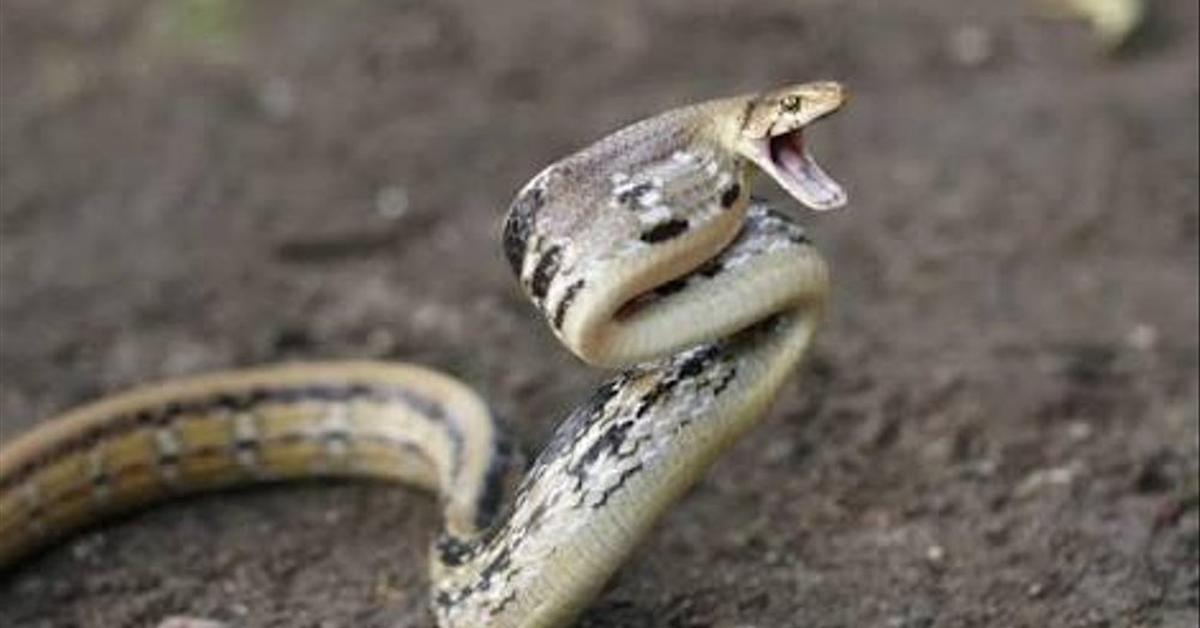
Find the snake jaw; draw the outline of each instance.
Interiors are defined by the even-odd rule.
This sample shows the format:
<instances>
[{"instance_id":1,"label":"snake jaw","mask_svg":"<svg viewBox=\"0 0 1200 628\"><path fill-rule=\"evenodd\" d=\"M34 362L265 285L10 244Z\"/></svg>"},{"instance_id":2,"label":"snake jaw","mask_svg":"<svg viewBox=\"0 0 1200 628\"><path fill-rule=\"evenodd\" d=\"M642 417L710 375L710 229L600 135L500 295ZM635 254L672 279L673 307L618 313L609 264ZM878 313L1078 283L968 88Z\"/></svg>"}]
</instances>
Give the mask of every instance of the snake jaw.
<instances>
[{"instance_id":1,"label":"snake jaw","mask_svg":"<svg viewBox=\"0 0 1200 628\"><path fill-rule=\"evenodd\" d=\"M733 102L740 113L732 148L771 176L791 195L807 207L819 211L835 209L846 204L847 196L843 188L820 167L807 149L804 132L807 127L839 110L849 98L848 92L842 84L831 81L819 81L787 87Z\"/></svg>"},{"instance_id":2,"label":"snake jaw","mask_svg":"<svg viewBox=\"0 0 1200 628\"><path fill-rule=\"evenodd\" d=\"M824 211L840 208L847 203L847 195L843 187L823 170L808 150L804 141L803 128L799 128L752 142L748 156L757 166L767 173L798 201L813 210Z\"/></svg>"}]
</instances>

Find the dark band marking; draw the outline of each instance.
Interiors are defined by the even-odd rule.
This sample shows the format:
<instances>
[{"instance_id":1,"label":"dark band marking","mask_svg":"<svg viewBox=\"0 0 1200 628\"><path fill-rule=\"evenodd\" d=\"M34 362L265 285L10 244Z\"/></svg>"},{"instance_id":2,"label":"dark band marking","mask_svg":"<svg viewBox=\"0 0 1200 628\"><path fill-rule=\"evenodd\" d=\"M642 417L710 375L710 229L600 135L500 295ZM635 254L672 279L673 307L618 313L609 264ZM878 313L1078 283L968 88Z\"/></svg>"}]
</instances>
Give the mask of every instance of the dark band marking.
<instances>
[{"instance_id":1,"label":"dark band marking","mask_svg":"<svg viewBox=\"0 0 1200 628\"><path fill-rule=\"evenodd\" d=\"M731 208L740 196L741 190L739 183L735 183L723 192L720 201L723 208Z\"/></svg>"},{"instance_id":2,"label":"dark band marking","mask_svg":"<svg viewBox=\"0 0 1200 628\"><path fill-rule=\"evenodd\" d=\"M800 230L789 230L786 236L789 241L795 244L802 245L811 245L812 242L805 232Z\"/></svg>"},{"instance_id":3,"label":"dark band marking","mask_svg":"<svg viewBox=\"0 0 1200 628\"><path fill-rule=\"evenodd\" d=\"M654 186L648 182L642 182L617 194L616 198L618 202L623 205L629 204L636 199L640 198L643 194L651 190Z\"/></svg>"},{"instance_id":4,"label":"dark band marking","mask_svg":"<svg viewBox=\"0 0 1200 628\"><path fill-rule=\"evenodd\" d=\"M679 364L677 372L680 377L687 378L694 377L700 373L712 362L720 355L720 349L715 345L709 345L695 352Z\"/></svg>"},{"instance_id":5,"label":"dark band marking","mask_svg":"<svg viewBox=\"0 0 1200 628\"><path fill-rule=\"evenodd\" d=\"M678 385L679 381L678 377L666 377L657 382L657 384L643 395L639 400L638 406L635 412L635 416L639 418L643 417L649 410L653 408Z\"/></svg>"},{"instance_id":6,"label":"dark band marking","mask_svg":"<svg viewBox=\"0 0 1200 628\"><path fill-rule=\"evenodd\" d=\"M640 239L644 242L649 243L657 243L674 238L687 231L689 227L688 221L684 219L672 219L654 226L640 235Z\"/></svg>"},{"instance_id":7,"label":"dark band marking","mask_svg":"<svg viewBox=\"0 0 1200 628\"><path fill-rule=\"evenodd\" d=\"M744 131L750 122L752 115L757 106L760 98L756 96L752 98L749 98L745 104L739 118L739 131Z\"/></svg>"},{"instance_id":8,"label":"dark band marking","mask_svg":"<svg viewBox=\"0 0 1200 628\"><path fill-rule=\"evenodd\" d=\"M505 480L517 457L514 444L502 436L494 444L495 449L483 482L483 489L476 501L477 508L475 525L480 529L486 529L491 525L503 504L505 493Z\"/></svg>"},{"instance_id":9,"label":"dark band marking","mask_svg":"<svg viewBox=\"0 0 1200 628\"><path fill-rule=\"evenodd\" d=\"M127 415L114 417L98 432L86 431L56 443L22 465L12 473L0 480L0 494L12 490L56 461L88 450L98 445L97 434L102 434L105 441L142 429L173 429L177 421L185 417L210 418L214 414L236 408L244 411L261 404L288 404L310 402L347 402L360 399L382 404L401 402L431 421L442 424L455 445L456 459L462 436L457 426L447 419L447 413L440 403L399 387L373 387L366 384L345 384L313 385L272 389L258 388L240 392L225 392L209 397L183 401L175 400L158 407L142 408ZM155 459L164 467L176 467L182 458L192 458L192 452L186 450L187 443L176 433L184 450L178 453L159 452ZM233 442L234 449L254 445Z\"/></svg>"},{"instance_id":10,"label":"dark band marking","mask_svg":"<svg viewBox=\"0 0 1200 628\"><path fill-rule=\"evenodd\" d=\"M512 602L516 601L517 597L516 591L512 591L506 596L498 602L494 608L490 609L489 613L491 616L495 616L501 613Z\"/></svg>"},{"instance_id":11,"label":"dark band marking","mask_svg":"<svg viewBox=\"0 0 1200 628\"><path fill-rule=\"evenodd\" d=\"M441 609L447 610L453 607L458 602L451 591L443 589L438 591L434 597L434 602L437 607Z\"/></svg>"},{"instance_id":12,"label":"dark band marking","mask_svg":"<svg viewBox=\"0 0 1200 628\"><path fill-rule=\"evenodd\" d=\"M577 296L580 289L585 285L585 281L581 279L571 284L565 291L564 295L557 305L554 314L552 322L555 329L561 329L566 314Z\"/></svg>"},{"instance_id":13,"label":"dark band marking","mask_svg":"<svg viewBox=\"0 0 1200 628\"><path fill-rule=\"evenodd\" d=\"M485 591L489 589L492 581L495 576L508 570L511 564L511 551L506 547L501 549L479 573L479 580L475 587L475 591Z\"/></svg>"},{"instance_id":14,"label":"dark band marking","mask_svg":"<svg viewBox=\"0 0 1200 628\"><path fill-rule=\"evenodd\" d=\"M443 564L453 567L460 565L473 556L478 546L473 542L455 537L448 534L442 534L436 539L434 548Z\"/></svg>"},{"instance_id":15,"label":"dark band marking","mask_svg":"<svg viewBox=\"0 0 1200 628\"><path fill-rule=\"evenodd\" d=\"M645 466L640 462L633 466L622 471L614 484L604 489L599 500L594 503L592 508L599 508L605 505L611 496L624 487L628 479L641 472Z\"/></svg>"},{"instance_id":16,"label":"dark band marking","mask_svg":"<svg viewBox=\"0 0 1200 628\"><path fill-rule=\"evenodd\" d=\"M562 250L559 245L551 245L544 253L538 261L530 281L530 293L540 303L544 298L549 288L550 282L560 269Z\"/></svg>"},{"instance_id":17,"label":"dark band marking","mask_svg":"<svg viewBox=\"0 0 1200 628\"><path fill-rule=\"evenodd\" d=\"M459 589L440 589L434 596L434 605L443 613L447 613L462 601L492 588L493 581L501 577L508 581L521 570L512 566L512 555L514 551L512 547L503 547L492 557L487 565L480 570L477 578L471 583ZM514 591L497 602L496 605L488 608L489 615L495 616L517 599ZM469 545L480 547L475 542L455 541L465 547ZM457 560L462 560L461 556L452 556ZM443 540L439 540L438 545L440 549ZM460 563L446 563L451 565Z\"/></svg>"},{"instance_id":18,"label":"dark band marking","mask_svg":"<svg viewBox=\"0 0 1200 628\"><path fill-rule=\"evenodd\" d=\"M608 426L604 433L600 435L575 463L566 472L576 479L576 490L582 489L584 477L588 469L600 459L601 455L607 452L611 455L615 455L621 445L625 440L630 429L634 425L634 421L627 419Z\"/></svg>"},{"instance_id":19,"label":"dark band marking","mask_svg":"<svg viewBox=\"0 0 1200 628\"><path fill-rule=\"evenodd\" d=\"M520 274L523 260L525 256L529 238L534 229L538 212L545 204L545 191L540 187L535 187L518 196L510 208L504 226L502 240L504 253L514 273Z\"/></svg>"},{"instance_id":20,"label":"dark band marking","mask_svg":"<svg viewBox=\"0 0 1200 628\"><path fill-rule=\"evenodd\" d=\"M661 285L654 289L654 295L658 297L666 297L681 291L686 288L689 282L687 277L683 277L669 281Z\"/></svg>"},{"instance_id":21,"label":"dark band marking","mask_svg":"<svg viewBox=\"0 0 1200 628\"><path fill-rule=\"evenodd\" d=\"M706 278L712 278L718 275L724 270L724 263L718 259L712 259L696 270L697 274Z\"/></svg>"},{"instance_id":22,"label":"dark band marking","mask_svg":"<svg viewBox=\"0 0 1200 628\"><path fill-rule=\"evenodd\" d=\"M723 377L712 386L712 393L714 397L718 396L727 389L729 385L736 377L738 372L737 368L730 367Z\"/></svg>"}]
</instances>

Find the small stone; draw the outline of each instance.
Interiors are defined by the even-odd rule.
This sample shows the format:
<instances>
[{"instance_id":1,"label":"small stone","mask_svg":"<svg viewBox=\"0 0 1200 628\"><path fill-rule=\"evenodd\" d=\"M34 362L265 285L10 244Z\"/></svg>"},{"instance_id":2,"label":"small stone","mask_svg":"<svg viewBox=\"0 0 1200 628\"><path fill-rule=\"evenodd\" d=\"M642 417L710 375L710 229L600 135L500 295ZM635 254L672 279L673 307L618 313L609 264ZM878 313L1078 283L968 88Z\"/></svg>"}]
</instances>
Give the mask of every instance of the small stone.
<instances>
[{"instance_id":1,"label":"small stone","mask_svg":"<svg viewBox=\"0 0 1200 628\"><path fill-rule=\"evenodd\" d=\"M946 551L944 547L939 545L933 545L926 549L926 558L929 562L940 565L946 560Z\"/></svg>"},{"instance_id":2,"label":"small stone","mask_svg":"<svg viewBox=\"0 0 1200 628\"><path fill-rule=\"evenodd\" d=\"M258 92L259 105L266 114L274 119L281 120L289 117L295 112L295 96L291 83L279 77L267 80Z\"/></svg>"},{"instance_id":3,"label":"small stone","mask_svg":"<svg viewBox=\"0 0 1200 628\"><path fill-rule=\"evenodd\" d=\"M988 30L976 25L965 25L954 30L951 34L949 43L950 53L954 61L963 67L974 68L984 65L994 56L994 37Z\"/></svg>"},{"instance_id":4,"label":"small stone","mask_svg":"<svg viewBox=\"0 0 1200 628\"><path fill-rule=\"evenodd\" d=\"M999 465L994 459L984 458L966 464L963 468L963 472L965 476L982 479L989 479L995 476L998 470Z\"/></svg>"},{"instance_id":5,"label":"small stone","mask_svg":"<svg viewBox=\"0 0 1200 628\"><path fill-rule=\"evenodd\" d=\"M397 185L383 187L377 194L375 201L375 210L382 217L393 220L403 217L409 210L410 205L408 192L404 187Z\"/></svg>"},{"instance_id":6,"label":"small stone","mask_svg":"<svg viewBox=\"0 0 1200 628\"><path fill-rule=\"evenodd\" d=\"M1073 441L1080 442L1087 440L1092 436L1094 430L1091 424L1085 421L1076 421L1069 424L1067 430L1068 437Z\"/></svg>"},{"instance_id":7,"label":"small stone","mask_svg":"<svg viewBox=\"0 0 1200 628\"><path fill-rule=\"evenodd\" d=\"M1064 466L1037 470L1029 474L1014 490L1014 496L1020 498L1029 497L1047 487L1054 486L1063 486L1071 484L1080 471L1073 466Z\"/></svg>"},{"instance_id":8,"label":"small stone","mask_svg":"<svg viewBox=\"0 0 1200 628\"><path fill-rule=\"evenodd\" d=\"M1140 351L1150 351L1158 344L1159 332L1154 326L1142 323L1135 326L1129 332L1126 337L1126 341L1129 346Z\"/></svg>"}]
</instances>

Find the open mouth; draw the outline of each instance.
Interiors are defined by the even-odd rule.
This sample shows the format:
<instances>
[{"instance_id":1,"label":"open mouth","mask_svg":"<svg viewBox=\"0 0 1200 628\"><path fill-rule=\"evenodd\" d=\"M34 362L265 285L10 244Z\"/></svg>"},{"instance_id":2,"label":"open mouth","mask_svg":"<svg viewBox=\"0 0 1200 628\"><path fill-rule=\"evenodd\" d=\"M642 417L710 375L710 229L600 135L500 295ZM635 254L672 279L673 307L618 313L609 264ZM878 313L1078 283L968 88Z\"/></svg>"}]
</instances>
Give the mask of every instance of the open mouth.
<instances>
[{"instance_id":1,"label":"open mouth","mask_svg":"<svg viewBox=\"0 0 1200 628\"><path fill-rule=\"evenodd\" d=\"M763 154L757 163L794 197L809 208L820 211L835 209L846 204L847 196L843 188L822 170L806 148L802 128L763 140Z\"/></svg>"}]
</instances>

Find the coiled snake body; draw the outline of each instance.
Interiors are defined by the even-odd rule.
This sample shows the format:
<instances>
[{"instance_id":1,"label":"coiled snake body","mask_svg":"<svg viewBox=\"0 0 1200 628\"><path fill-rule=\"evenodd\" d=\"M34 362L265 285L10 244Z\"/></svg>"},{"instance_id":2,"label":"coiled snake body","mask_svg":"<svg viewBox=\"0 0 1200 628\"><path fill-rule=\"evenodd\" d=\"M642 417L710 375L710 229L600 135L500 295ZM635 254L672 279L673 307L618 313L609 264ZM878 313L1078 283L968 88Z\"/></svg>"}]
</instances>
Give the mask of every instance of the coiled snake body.
<instances>
[{"instance_id":1,"label":"coiled snake body","mask_svg":"<svg viewBox=\"0 0 1200 628\"><path fill-rule=\"evenodd\" d=\"M511 456L484 403L464 385L447 376L411 365L366 363L299 364L221 373L161 384L111 397L48 420L0 449L0 569L103 515L177 493L247 482L321 475L383 477L430 488L442 498L446 523L432 552L433 608L441 627L559 626L569 622L590 601L660 514L701 475L714 458L759 417L808 346L822 313L827 290L826 267L799 227L748 195L753 170L765 171L803 204L819 210L844 205L842 189L819 169L804 146L803 128L843 105L843 87L824 81L685 107L629 126L546 168L520 191L504 224L504 251L527 293L568 348L588 363L625 368L566 419L519 484L511 503L503 499Z\"/></svg>"}]
</instances>

